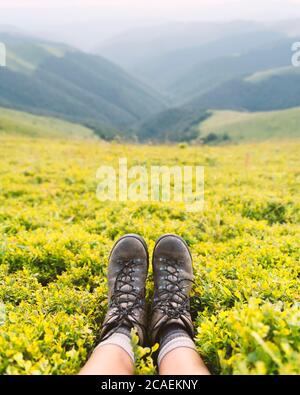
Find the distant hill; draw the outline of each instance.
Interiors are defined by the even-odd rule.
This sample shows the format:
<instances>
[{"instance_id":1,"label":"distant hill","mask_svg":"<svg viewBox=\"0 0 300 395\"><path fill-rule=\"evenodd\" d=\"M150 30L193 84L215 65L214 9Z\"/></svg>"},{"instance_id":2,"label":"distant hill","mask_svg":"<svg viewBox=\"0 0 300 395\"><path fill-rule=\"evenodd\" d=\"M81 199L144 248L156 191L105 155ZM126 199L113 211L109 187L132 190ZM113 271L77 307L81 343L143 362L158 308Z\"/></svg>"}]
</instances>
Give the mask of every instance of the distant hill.
<instances>
[{"instance_id":1,"label":"distant hill","mask_svg":"<svg viewBox=\"0 0 300 395\"><path fill-rule=\"evenodd\" d=\"M184 125L185 135L187 130L186 120L201 118L202 109L227 109L253 111L268 111L296 107L300 105L298 72L291 70L291 45L295 40L294 36L299 31L296 20L289 25L288 21L272 23L244 23L239 22L223 23L197 23L162 25L155 29L151 28L135 30L106 42L98 49L107 56L119 62L140 78L168 96L171 110L166 110L137 122L140 136L149 135L151 130L155 138L162 132L162 139L165 139L165 130L173 130L173 134L178 136L177 125ZM164 124L163 131L158 124L158 119ZM174 113L172 107L177 108L177 114ZM182 123L178 119L182 115ZM173 113L174 121L170 118Z\"/></svg>"},{"instance_id":2,"label":"distant hill","mask_svg":"<svg viewBox=\"0 0 300 395\"><path fill-rule=\"evenodd\" d=\"M292 39L282 39L262 45L263 36L267 40L266 35L258 34L257 37L256 49L247 50L246 44L240 51L232 52L215 58L205 62L202 62L192 68L182 77L175 82L169 89L172 94L182 100L189 100L206 92L212 91L220 85L233 79L242 79L246 76L262 71L275 68L290 66L292 53L291 51Z\"/></svg>"},{"instance_id":3,"label":"distant hill","mask_svg":"<svg viewBox=\"0 0 300 395\"><path fill-rule=\"evenodd\" d=\"M193 111L183 108L172 108L158 114L138 125L132 131L140 141L154 141L177 142L187 142L196 139L198 136L198 127L199 123L204 121L209 115L209 113L203 110L197 110Z\"/></svg>"},{"instance_id":4,"label":"distant hill","mask_svg":"<svg viewBox=\"0 0 300 395\"><path fill-rule=\"evenodd\" d=\"M226 79L229 72L231 78L238 69L234 67L239 60L238 58L261 47L266 48L272 46L280 40L284 38L283 34L274 31L266 30L244 33L241 28L241 32L232 36L225 35L213 41L196 46L189 46L184 48L166 52L162 55L155 57L139 63L132 69L134 73L155 86L159 89L169 93L175 100L192 96L197 91L209 88L212 83L217 83ZM270 50L266 55L269 59L268 65L272 66L279 62L274 63L275 54L270 54ZM244 60L245 66L249 63L249 57ZM251 72L255 69L251 58ZM224 75L222 75L221 67L225 66ZM242 69L237 75L243 74L246 71ZM204 87L200 86L204 83ZM251 54L251 57L256 55ZM230 65L232 69L230 72Z\"/></svg>"},{"instance_id":5,"label":"distant hill","mask_svg":"<svg viewBox=\"0 0 300 395\"><path fill-rule=\"evenodd\" d=\"M204 89L210 88L214 76L208 70L215 71L217 79L216 83L223 82L231 78L236 78L244 73L252 73L266 67L271 68L287 65L290 60L290 46L300 32L299 20L295 20L263 23L265 22L238 21L224 22L202 22L172 23L133 29L110 39L102 42L95 51L121 65L134 75L138 76L155 88L169 94L175 99L175 103L182 98L186 100L197 94L196 90L201 88L202 80L208 72L208 81ZM277 43L285 39L290 40L286 49L289 53L287 57L282 48L276 48ZM221 73L221 62L225 62L225 74L220 81ZM239 68L238 57L248 56L242 60L240 72L235 76ZM230 72L230 61L233 56L233 63L238 66ZM257 70L254 69L256 56L258 60ZM265 65L267 56L270 61ZM262 65L260 62L259 57L262 57ZM277 63L280 57L281 64ZM249 67L245 67L249 61ZM253 67L249 70L251 63Z\"/></svg>"},{"instance_id":6,"label":"distant hill","mask_svg":"<svg viewBox=\"0 0 300 395\"><path fill-rule=\"evenodd\" d=\"M151 140L151 136L158 140L160 135L162 140L181 141L189 141L197 138L198 134L198 129L195 125L204 121L204 124L210 124L210 118L206 121L209 111L204 109L219 110L236 110L243 117L251 117L247 112L270 111L288 109L300 106L300 68L296 68L288 66L256 72L240 79L230 80L220 84L181 106L174 109L164 111L139 124L138 131L135 132L142 140L146 138ZM221 128L221 132L212 130L211 133L217 134L219 139L227 139L227 135L232 136L232 130ZM282 134L284 137L287 132L281 123L276 131L276 136ZM232 112L221 112L219 114L219 118L225 117L225 121ZM291 135L300 119L295 117L295 124L291 130ZM273 131L272 127L266 130L266 134ZM220 142L213 139L212 142ZM265 136L264 132L260 136Z\"/></svg>"},{"instance_id":7,"label":"distant hill","mask_svg":"<svg viewBox=\"0 0 300 395\"><path fill-rule=\"evenodd\" d=\"M0 70L0 106L13 108L38 114L52 116L83 124L94 129L101 136L107 138L116 134L142 119L158 112L166 108L164 101L157 92L132 77L119 67L101 57L84 53L64 45L17 35L11 35L0 33L0 40L6 44L7 50L7 67Z\"/></svg>"},{"instance_id":8,"label":"distant hill","mask_svg":"<svg viewBox=\"0 0 300 395\"><path fill-rule=\"evenodd\" d=\"M255 83L260 83L267 80L272 77L278 77L292 75L300 75L300 67L288 66L283 66L285 67L281 67L269 69L261 71L259 71L253 74L246 77L244 81Z\"/></svg>"},{"instance_id":9,"label":"distant hill","mask_svg":"<svg viewBox=\"0 0 300 395\"><path fill-rule=\"evenodd\" d=\"M283 20L280 21L270 22L264 25L273 30L279 31L291 37L299 38L300 32L300 18Z\"/></svg>"},{"instance_id":10,"label":"distant hill","mask_svg":"<svg viewBox=\"0 0 300 395\"><path fill-rule=\"evenodd\" d=\"M285 73L278 75L270 73L268 78L255 81L243 80L232 80L224 83L187 103L186 107L192 110L200 108L244 110L253 111L268 111L284 109L300 106L300 73Z\"/></svg>"},{"instance_id":11,"label":"distant hill","mask_svg":"<svg viewBox=\"0 0 300 395\"><path fill-rule=\"evenodd\" d=\"M13 135L15 134L20 136L54 138L66 138L79 139L94 138L96 137L93 131L83 126L53 118L38 116L18 111L0 108L0 135L6 134Z\"/></svg>"},{"instance_id":12,"label":"distant hill","mask_svg":"<svg viewBox=\"0 0 300 395\"><path fill-rule=\"evenodd\" d=\"M286 138L300 138L300 107L291 109L271 112L256 112L252 113L228 111L214 111L210 117L200 124L200 136L204 138L210 137L213 142L213 134L217 137L227 136L232 141L252 141Z\"/></svg>"},{"instance_id":13,"label":"distant hill","mask_svg":"<svg viewBox=\"0 0 300 395\"><path fill-rule=\"evenodd\" d=\"M300 107L300 68L291 67L291 46L299 29L297 21L269 23L259 23L243 21L236 21L228 23L211 22L173 23L132 30L99 45L98 52L120 63L121 67L100 56L86 53L66 45L32 37L15 32L10 28L11 34L0 32L0 38L7 46L7 68L0 68L0 106L30 113L60 119L82 125L104 139L137 139L141 141L190 141L198 137L198 125L209 117L209 111L230 110L244 113L274 111Z\"/></svg>"},{"instance_id":14,"label":"distant hill","mask_svg":"<svg viewBox=\"0 0 300 395\"><path fill-rule=\"evenodd\" d=\"M133 71L140 65L139 69L143 72L143 66L157 57L162 56L171 52L186 48L193 48L225 37L244 34L262 29L263 25L250 21L212 22L196 22L187 22L169 23L132 29L100 43L95 52L121 65L128 70Z\"/></svg>"}]
</instances>

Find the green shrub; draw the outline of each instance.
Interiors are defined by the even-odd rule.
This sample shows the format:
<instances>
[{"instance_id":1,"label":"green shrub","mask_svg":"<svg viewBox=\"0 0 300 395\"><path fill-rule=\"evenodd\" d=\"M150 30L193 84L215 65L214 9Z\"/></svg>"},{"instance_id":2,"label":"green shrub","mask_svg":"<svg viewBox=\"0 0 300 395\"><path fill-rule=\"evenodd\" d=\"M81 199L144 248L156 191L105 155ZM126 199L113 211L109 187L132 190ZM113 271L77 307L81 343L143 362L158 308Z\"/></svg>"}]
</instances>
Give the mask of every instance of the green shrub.
<instances>
[{"instance_id":1,"label":"green shrub","mask_svg":"<svg viewBox=\"0 0 300 395\"><path fill-rule=\"evenodd\" d=\"M281 143L280 150L275 143L216 147L205 146L171 147L124 145L89 142L34 140L10 137L0 140L0 374L76 374L97 342L100 327L107 309L107 284L106 277L108 256L116 238L126 233L135 232L144 235L151 252L158 237L165 233L176 233L185 238L193 254L195 280L191 303L198 350L211 370L217 374L299 374L300 337L300 249L299 142ZM127 156L130 164L205 165L205 212L188 213L181 204L151 202L103 203L96 200L96 168L104 164L115 165L119 156ZM136 374L154 374L153 349L138 347L136 336L132 335L136 359ZM151 265L146 297L150 303L153 292Z\"/></svg>"}]
</instances>

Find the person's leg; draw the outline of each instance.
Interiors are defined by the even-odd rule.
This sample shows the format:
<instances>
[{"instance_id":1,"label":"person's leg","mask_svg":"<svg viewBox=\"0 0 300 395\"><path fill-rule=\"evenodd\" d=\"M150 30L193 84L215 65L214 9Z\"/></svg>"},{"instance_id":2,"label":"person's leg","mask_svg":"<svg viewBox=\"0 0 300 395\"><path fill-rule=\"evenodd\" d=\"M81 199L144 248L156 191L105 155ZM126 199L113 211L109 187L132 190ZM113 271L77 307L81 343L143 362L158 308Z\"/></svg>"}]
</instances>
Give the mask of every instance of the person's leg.
<instances>
[{"instance_id":1,"label":"person's leg","mask_svg":"<svg viewBox=\"0 0 300 395\"><path fill-rule=\"evenodd\" d=\"M191 255L187 245L184 240L177 236L173 235L164 235L157 242L154 249L152 262L154 279L154 296L150 329L151 339L153 344L158 342L160 346L158 357L159 374L176 374L180 375L195 374L210 374L196 350L195 344L193 340L193 325L190 313L190 302L189 298L193 280L193 272Z\"/></svg>"},{"instance_id":2,"label":"person's leg","mask_svg":"<svg viewBox=\"0 0 300 395\"><path fill-rule=\"evenodd\" d=\"M129 375L133 374L134 370L134 365L132 359L126 351L120 347L115 345L105 345L107 346L100 347L96 350L94 352L79 373L79 375Z\"/></svg>"},{"instance_id":3,"label":"person's leg","mask_svg":"<svg viewBox=\"0 0 300 395\"><path fill-rule=\"evenodd\" d=\"M145 241L140 237L136 235L126 235L117 241L110 254L108 270L108 284L109 292L108 297L109 307L102 328L100 339L100 343L80 372L79 375L110 375L133 374L134 370L134 357L131 342L131 329L136 328L142 346L146 336L146 318L145 285L148 269L148 253Z\"/></svg>"},{"instance_id":4,"label":"person's leg","mask_svg":"<svg viewBox=\"0 0 300 395\"><path fill-rule=\"evenodd\" d=\"M178 347L166 354L162 359L159 366L159 374L162 375L210 375L210 373L202 360L199 355L196 351L189 348L182 347Z\"/></svg>"}]
</instances>

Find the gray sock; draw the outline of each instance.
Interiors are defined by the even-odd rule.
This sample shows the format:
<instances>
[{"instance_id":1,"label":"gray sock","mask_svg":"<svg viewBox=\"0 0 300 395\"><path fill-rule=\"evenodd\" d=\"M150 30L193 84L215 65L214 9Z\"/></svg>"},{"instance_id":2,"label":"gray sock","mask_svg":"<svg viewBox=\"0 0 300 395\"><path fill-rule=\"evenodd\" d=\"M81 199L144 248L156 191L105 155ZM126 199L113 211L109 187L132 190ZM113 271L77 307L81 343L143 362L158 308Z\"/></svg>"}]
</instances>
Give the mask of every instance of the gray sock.
<instances>
[{"instance_id":1,"label":"gray sock","mask_svg":"<svg viewBox=\"0 0 300 395\"><path fill-rule=\"evenodd\" d=\"M100 348L101 347L107 345L115 345L121 348L128 354L134 364L135 360L131 342L131 330L129 327L123 326L116 330L116 332L112 332L107 338L107 339L99 343L99 345L95 348L94 352Z\"/></svg>"},{"instance_id":2,"label":"gray sock","mask_svg":"<svg viewBox=\"0 0 300 395\"><path fill-rule=\"evenodd\" d=\"M196 347L195 344L184 328L177 324L171 324L164 328L160 337L160 348L158 356L158 366L159 366L163 358L170 352L177 348L183 347L192 349L196 351Z\"/></svg>"}]
</instances>

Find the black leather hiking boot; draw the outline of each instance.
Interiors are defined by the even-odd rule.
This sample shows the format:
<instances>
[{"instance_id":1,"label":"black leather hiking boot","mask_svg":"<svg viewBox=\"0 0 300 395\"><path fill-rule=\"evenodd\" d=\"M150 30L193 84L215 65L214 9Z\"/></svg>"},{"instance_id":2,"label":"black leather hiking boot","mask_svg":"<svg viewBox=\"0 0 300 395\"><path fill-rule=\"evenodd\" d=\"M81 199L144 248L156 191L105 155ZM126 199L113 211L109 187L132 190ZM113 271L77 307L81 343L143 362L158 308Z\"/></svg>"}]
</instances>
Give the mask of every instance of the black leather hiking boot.
<instances>
[{"instance_id":1,"label":"black leather hiking boot","mask_svg":"<svg viewBox=\"0 0 300 395\"><path fill-rule=\"evenodd\" d=\"M146 315L145 292L145 286L148 270L148 264L149 260L147 246L143 238L137 235L130 234L122 237L116 242L112 250L109 258L108 275L108 301L109 307L103 325L101 333L101 341L105 340L112 334L123 328L130 329L136 327L140 341L143 346L146 338Z\"/></svg>"},{"instance_id":2,"label":"black leather hiking boot","mask_svg":"<svg viewBox=\"0 0 300 395\"><path fill-rule=\"evenodd\" d=\"M172 235L164 235L157 241L154 249L152 263L153 267L154 285L154 298L152 308L152 315L150 325L150 337L152 344L159 342L160 335L167 326L171 324L179 325L192 338L194 333L192 321L190 313L190 301L189 297L192 286L193 280L192 258L188 247L185 241L178 236Z\"/></svg>"}]
</instances>

